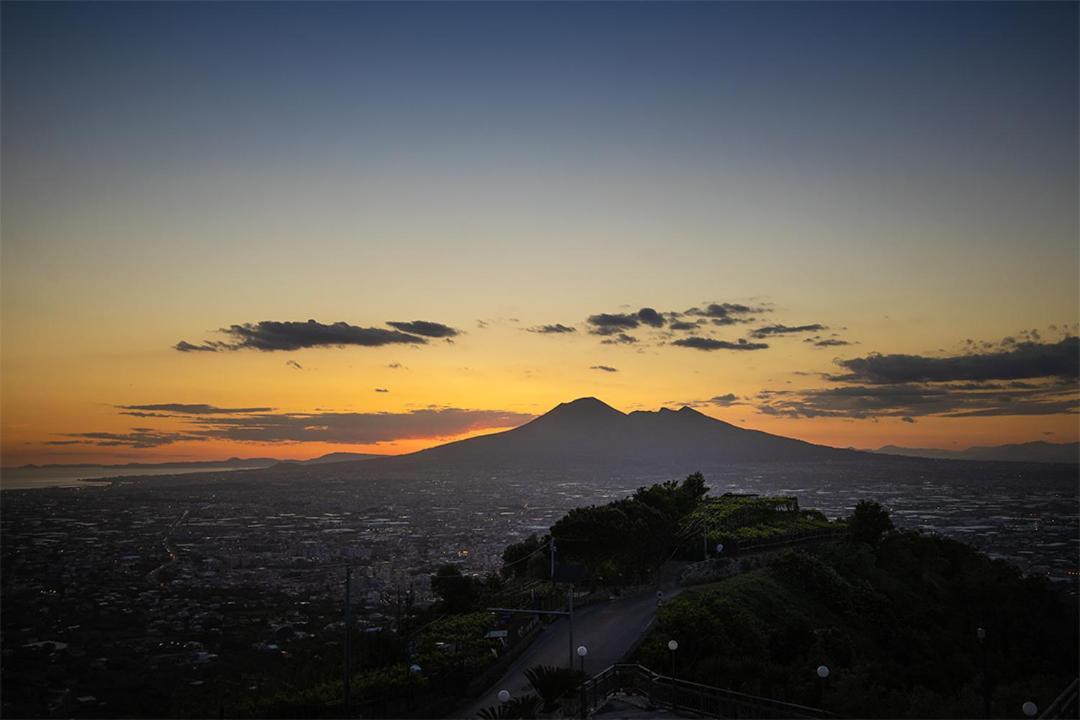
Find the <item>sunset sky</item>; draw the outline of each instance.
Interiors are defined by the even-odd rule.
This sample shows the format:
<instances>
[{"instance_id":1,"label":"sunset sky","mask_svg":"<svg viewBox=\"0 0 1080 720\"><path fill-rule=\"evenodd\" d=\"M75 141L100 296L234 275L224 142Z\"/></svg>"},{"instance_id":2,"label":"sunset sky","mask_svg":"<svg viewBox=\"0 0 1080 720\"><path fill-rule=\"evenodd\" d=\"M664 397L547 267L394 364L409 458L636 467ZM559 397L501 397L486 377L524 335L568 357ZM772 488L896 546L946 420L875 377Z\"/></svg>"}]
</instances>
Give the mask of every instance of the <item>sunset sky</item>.
<instances>
[{"instance_id":1,"label":"sunset sky","mask_svg":"<svg viewBox=\"0 0 1080 720\"><path fill-rule=\"evenodd\" d=\"M539 4L105 3L2 3L2 464L190 460L263 456L303 458L335 451L398 453L519 424L563 401L591 394L624 411L688 405L738 425L836 446L963 447L1035 440L1074 441L1078 435L1078 12L1076 3Z\"/></svg>"}]
</instances>

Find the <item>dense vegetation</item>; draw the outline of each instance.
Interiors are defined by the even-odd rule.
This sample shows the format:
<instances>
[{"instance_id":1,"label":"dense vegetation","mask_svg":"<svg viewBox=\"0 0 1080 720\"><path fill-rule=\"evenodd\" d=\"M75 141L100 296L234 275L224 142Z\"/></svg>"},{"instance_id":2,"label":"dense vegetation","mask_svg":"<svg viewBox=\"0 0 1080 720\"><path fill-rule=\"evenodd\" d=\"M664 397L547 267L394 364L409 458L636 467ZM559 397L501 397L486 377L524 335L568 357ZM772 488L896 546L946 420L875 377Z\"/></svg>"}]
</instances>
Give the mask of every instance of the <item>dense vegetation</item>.
<instances>
[{"instance_id":1,"label":"dense vegetation","mask_svg":"<svg viewBox=\"0 0 1080 720\"><path fill-rule=\"evenodd\" d=\"M893 531L887 514L875 503L862 503L850 522L850 538L809 550L789 550L776 554L763 568L711 585L687 591L662 608L654 630L638 652L638 662L654 668L670 668L669 639L678 639L678 676L703 683L814 706L855 717L982 717L984 687L988 687L993 716L1018 716L1021 704L1028 699L1045 708L1077 674L1077 607L1040 578L1024 578L1011 564L991 560L964 544L935 536ZM825 687L814 670L823 663L832 670ZM978 641L976 628L986 628L985 641ZM983 685L983 652L989 685Z\"/></svg>"},{"instance_id":2,"label":"dense vegetation","mask_svg":"<svg viewBox=\"0 0 1080 720\"><path fill-rule=\"evenodd\" d=\"M728 554L735 553L752 541L778 540L785 538L841 528L843 524L831 522L818 510L800 510L797 498L788 496L766 496L725 494L704 499L685 520L682 536L706 534L708 548L715 548L717 544L723 544Z\"/></svg>"}]
</instances>

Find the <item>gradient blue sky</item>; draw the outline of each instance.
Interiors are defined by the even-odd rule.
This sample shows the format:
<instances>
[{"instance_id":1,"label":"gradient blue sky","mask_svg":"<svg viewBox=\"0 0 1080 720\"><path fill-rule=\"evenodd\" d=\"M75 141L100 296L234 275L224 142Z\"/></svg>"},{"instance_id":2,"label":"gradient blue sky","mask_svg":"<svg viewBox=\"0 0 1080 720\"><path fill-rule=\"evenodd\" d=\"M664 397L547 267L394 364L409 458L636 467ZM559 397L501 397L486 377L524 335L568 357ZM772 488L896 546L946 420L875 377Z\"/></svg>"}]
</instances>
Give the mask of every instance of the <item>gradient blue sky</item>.
<instances>
[{"instance_id":1,"label":"gradient blue sky","mask_svg":"<svg viewBox=\"0 0 1080 720\"><path fill-rule=\"evenodd\" d=\"M342 376L313 387L262 366L224 371L225 359L180 357L170 345L235 323L313 318L365 325L393 318L432 318L463 328L481 318L520 318L523 323L572 322L623 306L681 309L710 300L773 303L775 319L851 328L852 352L956 353L965 339L993 342L1026 328L1071 327L1077 322L1077 5L1073 3L3 3L3 289L6 433L20 442L117 423L99 409L121 403L191 400L301 409L328 404ZM555 373L566 352L522 346L518 334L484 342L474 331L458 356L433 365L408 399L357 399L353 409L397 411L422 401L532 413L590 387L590 365L617 362L592 348L579 376L557 376L537 392L535 373ZM673 396L754 393L778 381L780 370L822 372L833 358L796 348L773 362L710 356L711 367L672 350L610 392L624 405L655 406ZM748 409L742 422L840 445L886 439L886 432L756 416ZM1025 437L1002 419L995 428L956 422L932 431L960 443ZM462 367L483 368L502 379L475 387L450 377ZM676 373L704 375L699 390L655 378ZM381 383L382 357L364 368L363 387ZM1045 431L1075 435L1075 420L1058 416ZM932 432L896 425L894 432L927 443ZM527 390L507 373L534 372ZM330 349L323 368L343 357Z\"/></svg>"}]
</instances>

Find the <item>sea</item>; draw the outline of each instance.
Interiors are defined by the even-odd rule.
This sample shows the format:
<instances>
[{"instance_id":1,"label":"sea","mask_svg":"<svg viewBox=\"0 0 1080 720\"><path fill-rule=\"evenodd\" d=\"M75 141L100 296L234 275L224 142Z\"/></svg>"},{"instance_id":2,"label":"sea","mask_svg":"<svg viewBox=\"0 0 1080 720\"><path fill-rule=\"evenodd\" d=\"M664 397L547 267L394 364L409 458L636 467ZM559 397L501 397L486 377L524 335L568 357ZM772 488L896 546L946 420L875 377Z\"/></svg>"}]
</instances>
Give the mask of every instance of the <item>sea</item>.
<instances>
[{"instance_id":1,"label":"sea","mask_svg":"<svg viewBox=\"0 0 1080 720\"><path fill-rule=\"evenodd\" d=\"M0 469L0 490L8 490L59 487L81 487L106 478L149 476L171 476L201 472L223 472L249 468L223 465L221 466L201 466L197 469L144 467L134 468L99 466L55 466L13 467Z\"/></svg>"}]
</instances>

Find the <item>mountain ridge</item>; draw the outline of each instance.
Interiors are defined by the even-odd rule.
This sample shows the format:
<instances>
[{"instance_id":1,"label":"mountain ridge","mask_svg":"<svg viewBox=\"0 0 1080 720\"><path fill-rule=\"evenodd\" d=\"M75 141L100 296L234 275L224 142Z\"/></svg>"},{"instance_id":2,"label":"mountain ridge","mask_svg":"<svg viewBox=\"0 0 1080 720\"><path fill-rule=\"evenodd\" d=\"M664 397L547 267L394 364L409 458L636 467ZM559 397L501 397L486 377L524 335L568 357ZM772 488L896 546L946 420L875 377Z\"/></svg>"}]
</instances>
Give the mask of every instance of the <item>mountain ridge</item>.
<instances>
[{"instance_id":1,"label":"mountain ridge","mask_svg":"<svg viewBox=\"0 0 1080 720\"><path fill-rule=\"evenodd\" d=\"M1080 464L1080 443L1054 443L1043 441L1007 444L988 446L973 446L963 450L949 450L933 448L917 448L887 445L872 451L874 454L947 460L1053 463Z\"/></svg>"},{"instance_id":2,"label":"mountain ridge","mask_svg":"<svg viewBox=\"0 0 1080 720\"><path fill-rule=\"evenodd\" d=\"M825 446L744 428L705 415L689 407L625 413L594 397L585 397L560 404L518 428L456 441L404 455L372 460L368 468L432 465L442 469L465 470L504 467L556 470L574 467L601 467L613 473L621 469L706 467L735 462L824 461L874 457L866 452Z\"/></svg>"}]
</instances>

